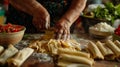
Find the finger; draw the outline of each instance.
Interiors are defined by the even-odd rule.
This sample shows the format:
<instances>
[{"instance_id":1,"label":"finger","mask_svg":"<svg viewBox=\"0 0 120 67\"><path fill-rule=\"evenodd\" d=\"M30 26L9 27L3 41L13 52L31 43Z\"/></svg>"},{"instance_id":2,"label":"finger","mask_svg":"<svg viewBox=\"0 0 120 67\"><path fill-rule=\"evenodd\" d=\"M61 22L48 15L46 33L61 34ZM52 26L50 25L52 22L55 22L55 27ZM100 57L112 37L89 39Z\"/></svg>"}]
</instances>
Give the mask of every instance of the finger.
<instances>
[{"instance_id":1,"label":"finger","mask_svg":"<svg viewBox=\"0 0 120 67\"><path fill-rule=\"evenodd\" d=\"M49 23L47 22L46 21L45 28L47 29L51 28L50 27Z\"/></svg>"},{"instance_id":2,"label":"finger","mask_svg":"<svg viewBox=\"0 0 120 67\"><path fill-rule=\"evenodd\" d=\"M67 36L67 40L69 40L71 38L70 33L70 31L68 29Z\"/></svg>"},{"instance_id":3,"label":"finger","mask_svg":"<svg viewBox=\"0 0 120 67\"><path fill-rule=\"evenodd\" d=\"M70 33L68 36L67 34L67 39L66 40L72 39L71 38Z\"/></svg>"},{"instance_id":4,"label":"finger","mask_svg":"<svg viewBox=\"0 0 120 67\"><path fill-rule=\"evenodd\" d=\"M67 39L67 30L64 29L62 39L65 40Z\"/></svg>"},{"instance_id":5,"label":"finger","mask_svg":"<svg viewBox=\"0 0 120 67\"><path fill-rule=\"evenodd\" d=\"M61 39L62 38L62 34L60 33L59 32L57 39Z\"/></svg>"},{"instance_id":6,"label":"finger","mask_svg":"<svg viewBox=\"0 0 120 67\"><path fill-rule=\"evenodd\" d=\"M46 20L41 20L42 29L48 29L50 26L50 22Z\"/></svg>"},{"instance_id":7,"label":"finger","mask_svg":"<svg viewBox=\"0 0 120 67\"><path fill-rule=\"evenodd\" d=\"M45 28L48 29L50 28L50 20L49 17L45 24Z\"/></svg>"},{"instance_id":8,"label":"finger","mask_svg":"<svg viewBox=\"0 0 120 67\"><path fill-rule=\"evenodd\" d=\"M41 20L42 29L47 29L46 26L46 22L43 20Z\"/></svg>"},{"instance_id":9,"label":"finger","mask_svg":"<svg viewBox=\"0 0 120 67\"><path fill-rule=\"evenodd\" d=\"M57 39L62 39L63 30L59 30L56 35L57 37Z\"/></svg>"},{"instance_id":10,"label":"finger","mask_svg":"<svg viewBox=\"0 0 120 67\"><path fill-rule=\"evenodd\" d=\"M50 27L50 22L46 22L45 27L47 29L51 28Z\"/></svg>"},{"instance_id":11,"label":"finger","mask_svg":"<svg viewBox=\"0 0 120 67\"><path fill-rule=\"evenodd\" d=\"M63 40L67 40L67 34L64 34L62 37Z\"/></svg>"}]
</instances>

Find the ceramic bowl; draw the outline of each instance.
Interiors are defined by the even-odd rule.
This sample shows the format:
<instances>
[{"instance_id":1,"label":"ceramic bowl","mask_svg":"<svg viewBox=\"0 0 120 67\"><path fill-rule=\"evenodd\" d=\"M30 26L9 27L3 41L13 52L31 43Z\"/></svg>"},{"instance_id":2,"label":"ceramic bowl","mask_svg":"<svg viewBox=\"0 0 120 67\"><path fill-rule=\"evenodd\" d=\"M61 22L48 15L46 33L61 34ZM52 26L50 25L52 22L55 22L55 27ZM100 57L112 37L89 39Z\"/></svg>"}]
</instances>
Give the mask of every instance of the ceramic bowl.
<instances>
[{"instance_id":1,"label":"ceramic bowl","mask_svg":"<svg viewBox=\"0 0 120 67\"><path fill-rule=\"evenodd\" d=\"M96 25L97 23L104 22L109 23L107 24L111 25L113 24L109 21L104 19L92 18L81 16L82 24L82 26L86 33L89 33L89 27Z\"/></svg>"},{"instance_id":2,"label":"ceramic bowl","mask_svg":"<svg viewBox=\"0 0 120 67\"><path fill-rule=\"evenodd\" d=\"M107 32L99 31L93 29L89 29L89 32L90 36L91 36L95 38L103 39L108 37L112 35L112 33L111 32Z\"/></svg>"},{"instance_id":3,"label":"ceramic bowl","mask_svg":"<svg viewBox=\"0 0 120 67\"><path fill-rule=\"evenodd\" d=\"M6 33L0 33L0 45L6 46L10 44L13 44L14 45L18 43L22 40L24 33L26 29L23 25L23 27L22 30L18 31L19 32Z\"/></svg>"}]
</instances>

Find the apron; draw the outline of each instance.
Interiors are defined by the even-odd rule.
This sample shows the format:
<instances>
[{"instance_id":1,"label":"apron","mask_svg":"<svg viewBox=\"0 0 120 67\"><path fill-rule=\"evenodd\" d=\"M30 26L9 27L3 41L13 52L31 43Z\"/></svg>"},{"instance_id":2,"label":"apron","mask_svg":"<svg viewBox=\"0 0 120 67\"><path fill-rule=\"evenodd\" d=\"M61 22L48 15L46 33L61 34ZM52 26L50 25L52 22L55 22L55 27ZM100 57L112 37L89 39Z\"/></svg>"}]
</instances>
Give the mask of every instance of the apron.
<instances>
[{"instance_id":1,"label":"apron","mask_svg":"<svg viewBox=\"0 0 120 67\"><path fill-rule=\"evenodd\" d=\"M54 26L55 22L64 14L69 7L71 2L70 0L36 0L43 5L48 11L50 14L51 22L51 26ZM17 10L9 4L8 12L7 21L8 22L10 23L22 25L26 27L26 33L37 33L37 29L33 26L32 21L33 16L32 18L32 16L21 11Z\"/></svg>"}]
</instances>

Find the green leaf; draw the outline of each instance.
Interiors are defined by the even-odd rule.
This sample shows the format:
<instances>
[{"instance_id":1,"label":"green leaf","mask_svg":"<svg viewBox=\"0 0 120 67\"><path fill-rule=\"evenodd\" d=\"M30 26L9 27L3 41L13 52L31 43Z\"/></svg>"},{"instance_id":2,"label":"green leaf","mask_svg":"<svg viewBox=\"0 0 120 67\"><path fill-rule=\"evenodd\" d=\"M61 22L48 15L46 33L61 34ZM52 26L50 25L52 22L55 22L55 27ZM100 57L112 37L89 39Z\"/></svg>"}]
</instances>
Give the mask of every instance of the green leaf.
<instances>
[{"instance_id":1,"label":"green leaf","mask_svg":"<svg viewBox=\"0 0 120 67\"><path fill-rule=\"evenodd\" d=\"M114 8L114 7L113 3L109 2L105 4L105 7L110 10Z\"/></svg>"},{"instance_id":2,"label":"green leaf","mask_svg":"<svg viewBox=\"0 0 120 67\"><path fill-rule=\"evenodd\" d=\"M116 15L120 16L120 4L115 6L115 11L117 14Z\"/></svg>"}]
</instances>

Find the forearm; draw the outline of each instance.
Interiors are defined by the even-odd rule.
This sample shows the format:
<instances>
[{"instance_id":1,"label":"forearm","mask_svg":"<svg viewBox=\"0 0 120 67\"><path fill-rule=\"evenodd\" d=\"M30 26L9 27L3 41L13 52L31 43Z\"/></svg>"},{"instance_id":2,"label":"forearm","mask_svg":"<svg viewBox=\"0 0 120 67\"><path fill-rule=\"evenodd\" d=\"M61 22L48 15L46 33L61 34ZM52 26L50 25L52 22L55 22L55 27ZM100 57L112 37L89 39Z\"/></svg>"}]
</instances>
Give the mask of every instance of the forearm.
<instances>
[{"instance_id":1,"label":"forearm","mask_svg":"<svg viewBox=\"0 0 120 67\"><path fill-rule=\"evenodd\" d=\"M73 24L80 15L80 14L83 10L84 9L86 4L86 0L73 0L71 5L67 12L63 15L61 19L66 20L69 22L71 23L69 24Z\"/></svg>"},{"instance_id":2,"label":"forearm","mask_svg":"<svg viewBox=\"0 0 120 67\"><path fill-rule=\"evenodd\" d=\"M42 13L44 9L46 12L46 9L39 3L35 0L10 0L10 4L14 7L22 11L31 15L32 15L39 9Z\"/></svg>"}]
</instances>

